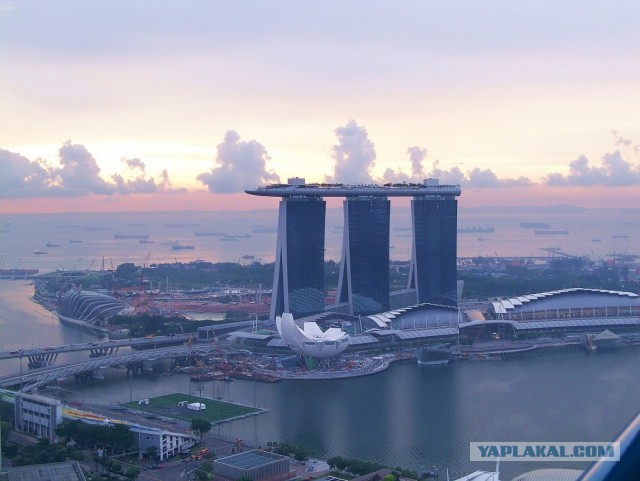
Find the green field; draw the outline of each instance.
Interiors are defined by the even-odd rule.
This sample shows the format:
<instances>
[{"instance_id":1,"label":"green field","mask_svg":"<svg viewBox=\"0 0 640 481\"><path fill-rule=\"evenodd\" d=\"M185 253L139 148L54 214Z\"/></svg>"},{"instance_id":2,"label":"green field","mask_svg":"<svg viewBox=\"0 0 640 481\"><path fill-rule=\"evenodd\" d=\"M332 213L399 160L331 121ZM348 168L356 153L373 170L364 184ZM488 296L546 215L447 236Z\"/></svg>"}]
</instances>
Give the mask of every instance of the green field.
<instances>
[{"instance_id":1,"label":"green field","mask_svg":"<svg viewBox=\"0 0 640 481\"><path fill-rule=\"evenodd\" d=\"M262 412L262 410L231 403L202 398L187 394L176 393L153 398L149 398L149 404L145 404L139 405L138 402L130 402L123 405L127 407L154 415L188 421L194 418L204 418L212 423L249 414ZM206 409L197 411L178 406L180 401L186 401L190 403L200 402L206 404Z\"/></svg>"}]
</instances>

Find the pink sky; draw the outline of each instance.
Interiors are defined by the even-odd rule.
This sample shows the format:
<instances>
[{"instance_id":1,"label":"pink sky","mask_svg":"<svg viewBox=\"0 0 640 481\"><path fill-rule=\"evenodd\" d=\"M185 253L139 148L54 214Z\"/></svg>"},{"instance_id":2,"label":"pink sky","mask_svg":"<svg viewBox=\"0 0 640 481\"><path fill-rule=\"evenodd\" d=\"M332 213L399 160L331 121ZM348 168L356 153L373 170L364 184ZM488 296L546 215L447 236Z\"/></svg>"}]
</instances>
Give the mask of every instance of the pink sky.
<instances>
[{"instance_id":1,"label":"pink sky","mask_svg":"<svg viewBox=\"0 0 640 481\"><path fill-rule=\"evenodd\" d=\"M78 211L214 210L272 208L278 201L245 196L243 190L299 176L311 182L369 183L419 181L429 176L464 187L460 206L568 203L581 206L622 208L637 205L640 188L640 51L640 2L516 2L399 2L287 1L284 8L274 10L272 1L158 2L95 2L87 9L85 0L26 2L7 0L0 10L0 213Z\"/></svg>"}]
</instances>

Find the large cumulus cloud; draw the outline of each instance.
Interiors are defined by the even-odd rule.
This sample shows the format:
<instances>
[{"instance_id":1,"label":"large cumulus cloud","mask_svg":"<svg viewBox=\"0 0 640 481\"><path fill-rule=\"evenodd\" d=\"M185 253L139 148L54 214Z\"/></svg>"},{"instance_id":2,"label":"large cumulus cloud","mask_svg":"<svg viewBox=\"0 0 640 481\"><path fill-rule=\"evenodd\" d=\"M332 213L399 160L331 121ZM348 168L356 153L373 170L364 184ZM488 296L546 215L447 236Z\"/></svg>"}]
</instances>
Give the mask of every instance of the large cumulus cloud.
<instances>
[{"instance_id":1,"label":"large cumulus cloud","mask_svg":"<svg viewBox=\"0 0 640 481\"><path fill-rule=\"evenodd\" d=\"M410 174L403 173L402 167L396 170L386 169L383 175L382 182L409 182L420 183L426 178L438 178L441 184L458 185L469 188L493 188L514 187L532 185L532 181L524 176L516 179L506 178L500 178L490 169L483 169L476 167L464 172L457 166L453 166L449 169L442 168L438 160L433 161L431 170L426 171L423 165L427 154L427 149L415 146L407 148L410 164Z\"/></svg>"},{"instance_id":2,"label":"large cumulus cloud","mask_svg":"<svg viewBox=\"0 0 640 481\"><path fill-rule=\"evenodd\" d=\"M385 183L399 183L403 182L410 183L417 183L422 182L426 175L424 170L423 161L425 160L427 153L427 149L416 146L412 146L407 149L410 162L410 173L406 173L400 168L396 170L388 168L383 172L382 181Z\"/></svg>"},{"instance_id":3,"label":"large cumulus cloud","mask_svg":"<svg viewBox=\"0 0 640 481\"><path fill-rule=\"evenodd\" d=\"M49 170L43 162L30 160L20 154L0 149L0 190L0 196L4 198L38 196L42 192L49 188L51 180L51 174Z\"/></svg>"},{"instance_id":4,"label":"large cumulus cloud","mask_svg":"<svg viewBox=\"0 0 640 481\"><path fill-rule=\"evenodd\" d=\"M140 193L154 193L160 191L167 191L171 189L171 184L167 171L163 170L160 175L160 180L157 184L155 179L147 177L146 172L146 166L144 162L137 158L128 159L124 158L120 161L127 166L131 175L136 176L132 179L125 180L120 174L112 174L112 179L116 184L118 192L123 194Z\"/></svg>"},{"instance_id":5,"label":"large cumulus cloud","mask_svg":"<svg viewBox=\"0 0 640 481\"><path fill-rule=\"evenodd\" d=\"M590 165L587 157L583 155L569 163L569 173L565 175L558 173L551 173L545 179L545 183L550 186L560 186L564 185L583 186L627 186L640 184L640 166L634 164L625 160L619 150L615 150L614 152L605 154L602 158L600 166Z\"/></svg>"},{"instance_id":6,"label":"large cumulus cloud","mask_svg":"<svg viewBox=\"0 0 640 481\"><path fill-rule=\"evenodd\" d=\"M270 159L264 146L255 140L247 141L241 141L238 132L231 130L225 134L223 142L217 146L216 166L208 172L198 174L197 179L207 186L210 191L216 193L227 193L240 192L248 188L269 183L280 182L278 175L267 170L267 163Z\"/></svg>"},{"instance_id":7,"label":"large cumulus cloud","mask_svg":"<svg viewBox=\"0 0 640 481\"><path fill-rule=\"evenodd\" d=\"M352 184L357 183L361 183L366 184L374 182L371 171L375 165L376 154L373 142L369 139L367 131L363 126L359 126L354 120L349 120L345 126L336 128L335 132L338 138L338 144L333 146L333 157L335 161L333 175L326 178L326 182L336 182Z\"/></svg>"},{"instance_id":8,"label":"large cumulus cloud","mask_svg":"<svg viewBox=\"0 0 640 481\"><path fill-rule=\"evenodd\" d=\"M85 146L67 141L59 148L57 163L49 162L42 159L30 160L20 154L0 149L0 197L5 198L48 197L54 196L65 197L76 197L90 194L103 195L149 193L170 190L170 183L167 171L162 171L160 183L153 178L146 175L144 163L137 159L124 160L130 171L138 171L133 179L126 179L120 174L113 174L110 181L101 178L101 170L93 156Z\"/></svg>"},{"instance_id":9,"label":"large cumulus cloud","mask_svg":"<svg viewBox=\"0 0 640 481\"><path fill-rule=\"evenodd\" d=\"M96 160L83 145L73 144L67 140L59 150L59 159L62 167L55 170L60 186L69 193L76 192L81 195L91 193L101 195L108 195L113 194L116 190L115 186L102 179L99 174L101 170L98 166Z\"/></svg>"}]
</instances>

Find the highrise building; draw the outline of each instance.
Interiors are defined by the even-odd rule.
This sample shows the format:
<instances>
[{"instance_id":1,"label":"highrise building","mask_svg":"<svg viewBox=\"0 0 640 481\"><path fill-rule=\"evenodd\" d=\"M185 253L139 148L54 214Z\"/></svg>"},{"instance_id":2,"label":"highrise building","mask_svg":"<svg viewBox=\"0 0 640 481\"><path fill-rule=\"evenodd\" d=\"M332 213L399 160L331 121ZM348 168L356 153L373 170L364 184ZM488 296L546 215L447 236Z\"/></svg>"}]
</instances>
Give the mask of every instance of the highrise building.
<instances>
[{"instance_id":1,"label":"highrise building","mask_svg":"<svg viewBox=\"0 0 640 481\"><path fill-rule=\"evenodd\" d=\"M344 197L344 224L343 245L336 301L332 308L353 315L364 315L386 311L397 304L430 303L457 305L456 263L457 249L457 197L461 192L458 185L439 185L437 179L428 179L419 184L352 185L334 184L306 184L302 178L291 178L288 183L268 186L245 191L251 195L281 197L271 310L271 319L288 311L298 318L324 311L324 261L326 197ZM390 197L412 197L412 216L413 246L408 289L392 299L389 283L389 259Z\"/></svg>"},{"instance_id":2,"label":"highrise building","mask_svg":"<svg viewBox=\"0 0 640 481\"><path fill-rule=\"evenodd\" d=\"M284 312L292 313L296 318L324 311L324 251L326 202L318 197L286 197L280 202L273 289L270 315L272 319Z\"/></svg>"},{"instance_id":3,"label":"highrise building","mask_svg":"<svg viewBox=\"0 0 640 481\"><path fill-rule=\"evenodd\" d=\"M408 288L416 291L416 303L430 303L457 306L457 281L456 277L457 259L457 201L454 197L431 196L422 196L413 198L411 203L413 238L411 263Z\"/></svg>"},{"instance_id":4,"label":"highrise building","mask_svg":"<svg viewBox=\"0 0 640 481\"><path fill-rule=\"evenodd\" d=\"M336 304L348 304L350 315L365 315L389 310L389 240L390 218L390 202L386 197L374 196L347 197L344 203L344 220L343 241Z\"/></svg>"}]
</instances>

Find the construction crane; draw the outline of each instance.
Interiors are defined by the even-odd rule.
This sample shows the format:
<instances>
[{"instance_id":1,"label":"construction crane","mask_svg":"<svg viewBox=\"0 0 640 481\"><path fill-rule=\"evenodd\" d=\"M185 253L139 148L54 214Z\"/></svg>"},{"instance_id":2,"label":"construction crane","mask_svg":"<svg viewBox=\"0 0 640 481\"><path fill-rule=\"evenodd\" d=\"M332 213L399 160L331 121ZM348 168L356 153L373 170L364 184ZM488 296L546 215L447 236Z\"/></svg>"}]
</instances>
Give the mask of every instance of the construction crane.
<instances>
[{"instance_id":1,"label":"construction crane","mask_svg":"<svg viewBox=\"0 0 640 481\"><path fill-rule=\"evenodd\" d=\"M549 253L549 256L553 256L556 255L568 258L578 258L579 256L574 255L562 252L560 248L558 247L544 247L546 248L541 248L539 249Z\"/></svg>"},{"instance_id":2,"label":"construction crane","mask_svg":"<svg viewBox=\"0 0 640 481\"><path fill-rule=\"evenodd\" d=\"M141 273L139 289L138 300L137 298L136 308L139 307L141 298L144 292L144 275L145 269L149 261L151 252L149 251L142 265L141 269Z\"/></svg>"}]
</instances>

